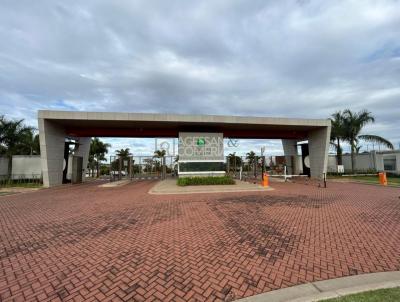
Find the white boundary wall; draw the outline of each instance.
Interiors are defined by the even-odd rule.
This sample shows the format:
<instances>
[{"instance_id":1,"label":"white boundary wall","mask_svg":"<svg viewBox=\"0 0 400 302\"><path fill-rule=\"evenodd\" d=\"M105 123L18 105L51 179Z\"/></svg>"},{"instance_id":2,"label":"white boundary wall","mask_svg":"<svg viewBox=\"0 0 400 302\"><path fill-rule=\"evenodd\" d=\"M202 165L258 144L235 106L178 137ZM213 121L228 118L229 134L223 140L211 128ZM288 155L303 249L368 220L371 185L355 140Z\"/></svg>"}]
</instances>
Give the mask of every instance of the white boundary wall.
<instances>
[{"instance_id":1,"label":"white boundary wall","mask_svg":"<svg viewBox=\"0 0 400 302\"><path fill-rule=\"evenodd\" d=\"M355 168L356 172L384 171L384 159L396 159L396 170L385 170L388 172L400 174L400 150L392 150L394 151L374 152L357 154L355 158ZM337 172L337 162L336 155L330 154L328 158L328 172ZM344 167L345 172L351 172L351 154L345 154L342 156L342 160Z\"/></svg>"},{"instance_id":2,"label":"white boundary wall","mask_svg":"<svg viewBox=\"0 0 400 302\"><path fill-rule=\"evenodd\" d=\"M41 160L40 155L14 155L12 159L12 173L13 179L25 178L28 179L36 178L40 178L42 174L41 167ZM8 175L8 159L5 157L0 157L0 175Z\"/></svg>"}]
</instances>

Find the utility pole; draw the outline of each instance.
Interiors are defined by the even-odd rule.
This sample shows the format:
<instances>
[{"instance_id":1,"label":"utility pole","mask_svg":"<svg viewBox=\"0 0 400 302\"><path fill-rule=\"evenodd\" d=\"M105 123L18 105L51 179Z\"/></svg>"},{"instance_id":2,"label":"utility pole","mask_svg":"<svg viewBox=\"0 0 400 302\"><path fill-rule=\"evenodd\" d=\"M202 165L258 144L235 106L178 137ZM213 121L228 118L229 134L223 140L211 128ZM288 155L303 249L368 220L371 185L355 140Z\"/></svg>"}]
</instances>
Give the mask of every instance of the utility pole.
<instances>
[{"instance_id":1,"label":"utility pole","mask_svg":"<svg viewBox=\"0 0 400 302\"><path fill-rule=\"evenodd\" d=\"M234 175L236 178L236 152L233 153L234 157Z\"/></svg>"},{"instance_id":2,"label":"utility pole","mask_svg":"<svg viewBox=\"0 0 400 302\"><path fill-rule=\"evenodd\" d=\"M261 148L261 155L262 171L262 179L264 179L265 165L265 159L264 154L265 150L265 146L264 146L262 147Z\"/></svg>"}]
</instances>

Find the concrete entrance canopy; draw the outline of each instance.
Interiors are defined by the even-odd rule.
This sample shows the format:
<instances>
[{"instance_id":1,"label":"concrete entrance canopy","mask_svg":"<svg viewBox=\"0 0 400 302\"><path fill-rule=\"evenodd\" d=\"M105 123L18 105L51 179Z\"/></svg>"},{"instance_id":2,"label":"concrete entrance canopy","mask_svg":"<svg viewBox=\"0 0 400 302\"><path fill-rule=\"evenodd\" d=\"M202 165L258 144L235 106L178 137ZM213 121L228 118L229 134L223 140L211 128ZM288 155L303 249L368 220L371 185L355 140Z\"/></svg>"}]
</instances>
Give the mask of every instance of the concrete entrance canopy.
<instances>
[{"instance_id":1,"label":"concrete entrance canopy","mask_svg":"<svg viewBox=\"0 0 400 302\"><path fill-rule=\"evenodd\" d=\"M39 110L38 115L38 121L40 138L43 178L44 186L61 185L62 178L64 143L65 137L73 137L78 139L81 145L79 151L84 158L84 166L86 168L90 141L88 138L95 136L104 137L178 137L180 132L218 132L229 138L268 139L282 139L285 155L293 155L297 154L296 142L308 139L310 147L310 159L311 173L313 177L319 177L326 171L330 132L330 119L298 119L286 118L198 115L158 114L138 113L85 112Z\"/></svg>"}]
</instances>

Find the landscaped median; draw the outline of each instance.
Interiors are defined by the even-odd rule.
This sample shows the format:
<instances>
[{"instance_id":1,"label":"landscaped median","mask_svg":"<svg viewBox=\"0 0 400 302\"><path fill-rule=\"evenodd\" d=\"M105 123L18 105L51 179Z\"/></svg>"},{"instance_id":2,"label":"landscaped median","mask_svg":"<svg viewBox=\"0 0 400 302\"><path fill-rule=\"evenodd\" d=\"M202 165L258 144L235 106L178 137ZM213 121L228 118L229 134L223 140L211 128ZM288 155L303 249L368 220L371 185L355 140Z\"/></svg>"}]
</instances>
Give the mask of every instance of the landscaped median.
<instances>
[{"instance_id":1,"label":"landscaped median","mask_svg":"<svg viewBox=\"0 0 400 302\"><path fill-rule=\"evenodd\" d=\"M264 187L259 184L251 183L243 181L230 179L231 180L219 180L220 183L215 183L218 181L214 181L210 184L205 180L195 181L195 185L188 184L188 180L185 181L185 185L178 185L178 181L175 179L168 179L161 181L157 182L149 191L150 194L157 194L161 195L170 194L183 194L206 193L217 193L242 192L271 191L275 189L268 187Z\"/></svg>"},{"instance_id":2,"label":"landscaped median","mask_svg":"<svg viewBox=\"0 0 400 302\"><path fill-rule=\"evenodd\" d=\"M187 186L206 185L234 185L236 181L232 178L228 176L206 176L204 177L184 177L178 178L177 183L178 186Z\"/></svg>"}]
</instances>

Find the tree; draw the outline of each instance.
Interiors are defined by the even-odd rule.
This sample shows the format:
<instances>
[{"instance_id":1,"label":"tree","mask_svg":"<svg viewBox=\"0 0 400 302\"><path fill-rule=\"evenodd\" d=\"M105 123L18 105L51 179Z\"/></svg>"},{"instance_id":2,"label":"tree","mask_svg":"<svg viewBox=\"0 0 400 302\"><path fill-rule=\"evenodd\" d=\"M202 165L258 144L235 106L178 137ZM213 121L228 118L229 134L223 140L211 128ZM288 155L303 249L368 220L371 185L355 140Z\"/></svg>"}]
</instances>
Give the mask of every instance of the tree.
<instances>
[{"instance_id":1,"label":"tree","mask_svg":"<svg viewBox=\"0 0 400 302\"><path fill-rule=\"evenodd\" d=\"M147 158L143 159L144 164L145 162L144 172L148 172L151 173L152 171L152 167L153 169L154 162L153 158Z\"/></svg>"},{"instance_id":2,"label":"tree","mask_svg":"<svg viewBox=\"0 0 400 302\"><path fill-rule=\"evenodd\" d=\"M227 156L228 158L230 170L232 170L236 171L238 167L240 167L242 163L242 161L241 157L237 156L236 157L236 153L232 153Z\"/></svg>"},{"instance_id":3,"label":"tree","mask_svg":"<svg viewBox=\"0 0 400 302\"><path fill-rule=\"evenodd\" d=\"M21 155L40 155L40 149L39 134L35 134L33 130L26 132L26 135L22 136L21 141L20 147L18 148L17 153Z\"/></svg>"},{"instance_id":4,"label":"tree","mask_svg":"<svg viewBox=\"0 0 400 302\"><path fill-rule=\"evenodd\" d=\"M160 162L164 157L166 154L166 150L156 150L153 157L156 158L160 159L160 161L156 160L155 159L154 164L156 171L161 171L161 162Z\"/></svg>"},{"instance_id":5,"label":"tree","mask_svg":"<svg viewBox=\"0 0 400 302\"><path fill-rule=\"evenodd\" d=\"M31 150L31 140L29 140L33 135L34 128L25 125L23 119L19 120L7 120L4 116L0 116L0 141L1 151L7 156L8 160L8 176L10 179L12 172L12 156L16 154L31 154L26 150Z\"/></svg>"},{"instance_id":6,"label":"tree","mask_svg":"<svg viewBox=\"0 0 400 302\"><path fill-rule=\"evenodd\" d=\"M253 151L249 151L251 152L246 153L247 167L247 171L249 171L253 170L255 175L256 172L255 165L255 164L257 160L256 155L257 154Z\"/></svg>"},{"instance_id":7,"label":"tree","mask_svg":"<svg viewBox=\"0 0 400 302\"><path fill-rule=\"evenodd\" d=\"M96 138L92 138L90 146L89 159L89 161L96 165L97 175L98 178L100 174L99 165L100 167L100 162L106 160L105 156L108 152L108 148L112 146L111 145L107 143L102 142L99 138L95 137Z\"/></svg>"},{"instance_id":8,"label":"tree","mask_svg":"<svg viewBox=\"0 0 400 302\"><path fill-rule=\"evenodd\" d=\"M116 151L116 155L121 159L118 160L117 158L115 161L115 165L112 167L119 167L120 170L124 170L125 168L125 160L128 160L131 155L130 150L129 148L124 148L126 149L121 149Z\"/></svg>"},{"instance_id":9,"label":"tree","mask_svg":"<svg viewBox=\"0 0 400 302\"><path fill-rule=\"evenodd\" d=\"M330 139L331 143L335 148L336 149L338 165L342 165L342 153L343 151L341 145L341 140L343 140L345 134L344 121L343 115L341 111L338 111L331 115L331 135Z\"/></svg>"},{"instance_id":10,"label":"tree","mask_svg":"<svg viewBox=\"0 0 400 302\"><path fill-rule=\"evenodd\" d=\"M159 158L163 158L166 154L166 150L156 150L154 153L154 157Z\"/></svg>"},{"instance_id":11,"label":"tree","mask_svg":"<svg viewBox=\"0 0 400 302\"><path fill-rule=\"evenodd\" d=\"M351 167L353 174L355 170L355 155L357 152L357 148L359 140L379 143L384 145L390 149L394 149L392 143L384 138L376 135L364 134L360 134L362 130L367 124L375 122L375 118L371 113L366 110L362 110L358 112L353 112L349 109L343 110L343 122L344 132L343 139L347 141L350 145L351 149Z\"/></svg>"},{"instance_id":12,"label":"tree","mask_svg":"<svg viewBox=\"0 0 400 302\"><path fill-rule=\"evenodd\" d=\"M129 156L133 155L130 152L130 150L131 149L128 148L124 149L116 150L115 152L117 156L123 158L121 159L125 159L129 158Z\"/></svg>"},{"instance_id":13,"label":"tree","mask_svg":"<svg viewBox=\"0 0 400 302\"><path fill-rule=\"evenodd\" d=\"M256 155L254 151L251 151L246 154L246 158L249 164L249 165L253 165L256 160Z\"/></svg>"}]
</instances>

